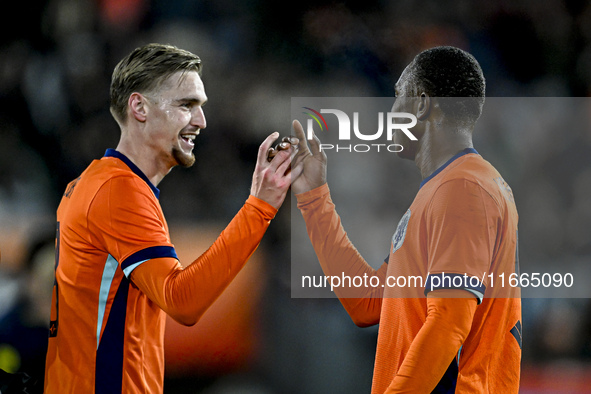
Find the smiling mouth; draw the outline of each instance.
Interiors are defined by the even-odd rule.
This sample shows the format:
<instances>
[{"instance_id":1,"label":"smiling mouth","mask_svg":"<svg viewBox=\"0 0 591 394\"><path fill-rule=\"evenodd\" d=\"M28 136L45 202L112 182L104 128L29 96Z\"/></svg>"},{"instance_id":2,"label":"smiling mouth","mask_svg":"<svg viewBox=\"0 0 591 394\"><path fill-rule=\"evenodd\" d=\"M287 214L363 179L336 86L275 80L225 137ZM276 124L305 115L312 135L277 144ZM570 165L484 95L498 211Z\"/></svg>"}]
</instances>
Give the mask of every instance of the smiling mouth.
<instances>
[{"instance_id":1,"label":"smiling mouth","mask_svg":"<svg viewBox=\"0 0 591 394\"><path fill-rule=\"evenodd\" d=\"M180 137L186 142L191 145L194 145L194 141L199 133L198 129L195 133L185 134L181 134Z\"/></svg>"}]
</instances>

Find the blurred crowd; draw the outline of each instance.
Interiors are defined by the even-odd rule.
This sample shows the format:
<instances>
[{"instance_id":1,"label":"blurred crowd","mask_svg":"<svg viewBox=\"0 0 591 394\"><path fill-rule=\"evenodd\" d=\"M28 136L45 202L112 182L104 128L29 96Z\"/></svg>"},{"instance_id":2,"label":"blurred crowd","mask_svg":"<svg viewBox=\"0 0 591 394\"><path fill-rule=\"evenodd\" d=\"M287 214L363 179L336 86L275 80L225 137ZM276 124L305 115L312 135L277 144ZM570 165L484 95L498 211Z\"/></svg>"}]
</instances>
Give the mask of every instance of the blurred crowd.
<instances>
[{"instance_id":1,"label":"blurred crowd","mask_svg":"<svg viewBox=\"0 0 591 394\"><path fill-rule=\"evenodd\" d=\"M438 45L454 45L469 51L479 60L487 80L488 97L581 97L577 101L553 100L549 105L577 111L578 122L556 120L526 100L517 101L507 119L487 120L487 134L477 137L476 148L501 171L513 189L520 215L520 256L522 267L565 265L585 275L591 255L591 154L591 64L591 4L583 0L404 1L302 1L294 2L218 0L34 0L14 3L0 18L0 149L0 369L28 370L42 377L53 268L53 238L55 211L67 183L78 176L90 162L117 145L119 131L108 110L110 75L117 61L134 48L149 42L169 43L191 51L202 57L204 82L209 101L204 110L208 125L195 144L196 164L192 169L174 169L161 184L161 203L170 226L229 221L247 198L258 145L270 132L290 133L292 97L394 97L393 85L404 67L421 50ZM167 392L192 392L187 387L209 393L369 392L377 329L356 329L335 299L294 299L290 298L290 211L283 208L263 241L266 281L259 314L259 350L251 366L231 374L168 378ZM591 360L591 304L587 298L524 299L524 370L540 363L568 362L583 366ZM372 173L393 200L380 203L385 210L390 204L391 231L417 191L420 180L412 163L403 163L398 172L387 168ZM344 212L355 211L357 186L344 182L339 190L339 205ZM361 237L368 226L352 223L352 232Z\"/></svg>"}]
</instances>

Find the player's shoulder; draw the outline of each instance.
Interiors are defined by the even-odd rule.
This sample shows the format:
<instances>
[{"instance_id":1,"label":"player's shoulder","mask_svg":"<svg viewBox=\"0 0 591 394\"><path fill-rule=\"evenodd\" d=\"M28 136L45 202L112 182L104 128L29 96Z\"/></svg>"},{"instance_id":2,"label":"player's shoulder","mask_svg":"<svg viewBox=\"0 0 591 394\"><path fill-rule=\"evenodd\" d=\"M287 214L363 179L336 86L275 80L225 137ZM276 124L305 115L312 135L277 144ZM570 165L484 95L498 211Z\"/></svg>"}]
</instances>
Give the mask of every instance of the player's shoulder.
<instances>
[{"instance_id":1,"label":"player's shoulder","mask_svg":"<svg viewBox=\"0 0 591 394\"><path fill-rule=\"evenodd\" d=\"M483 191L497 202L497 204L503 204L504 200L508 200L513 202L513 194L510 187L496 168L488 161L478 154L471 154L463 156L450 171L446 173L440 184L450 183L455 184L462 182L474 189L479 189Z\"/></svg>"},{"instance_id":2,"label":"player's shoulder","mask_svg":"<svg viewBox=\"0 0 591 394\"><path fill-rule=\"evenodd\" d=\"M147 196L151 198L155 197L150 185L123 162L117 158L109 157L104 157L99 161L100 165L98 169L103 185L107 185L112 195L117 195L123 198L131 198L131 196L138 193Z\"/></svg>"},{"instance_id":3,"label":"player's shoulder","mask_svg":"<svg viewBox=\"0 0 591 394\"><path fill-rule=\"evenodd\" d=\"M138 193L149 195L152 194L149 186L127 166L118 159L110 157L104 157L99 160L94 160L81 175L69 185L66 194L74 192L75 189L83 189L93 194L96 194L102 191L107 191L112 195L114 194L123 197Z\"/></svg>"},{"instance_id":4,"label":"player's shoulder","mask_svg":"<svg viewBox=\"0 0 591 394\"><path fill-rule=\"evenodd\" d=\"M457 160L457 163L446 174L444 181L455 179L464 179L474 181L478 181L487 180L491 177L499 176L498 172L494 166L480 155L475 153L465 155Z\"/></svg>"}]
</instances>

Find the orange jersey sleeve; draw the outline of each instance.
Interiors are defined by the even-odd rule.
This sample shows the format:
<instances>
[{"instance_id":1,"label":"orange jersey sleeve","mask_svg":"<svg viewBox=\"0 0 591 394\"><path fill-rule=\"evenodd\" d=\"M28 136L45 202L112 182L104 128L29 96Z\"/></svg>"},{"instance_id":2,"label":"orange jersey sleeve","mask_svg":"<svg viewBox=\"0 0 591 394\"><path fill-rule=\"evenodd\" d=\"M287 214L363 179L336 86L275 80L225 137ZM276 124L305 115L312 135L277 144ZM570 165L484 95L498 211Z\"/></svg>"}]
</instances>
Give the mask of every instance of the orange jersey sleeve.
<instances>
[{"instance_id":1,"label":"orange jersey sleeve","mask_svg":"<svg viewBox=\"0 0 591 394\"><path fill-rule=\"evenodd\" d=\"M454 359L469 333L477 304L476 298L467 294L458 294L458 290L437 290L429 294L427 301L427 316L425 322L414 339L397 374L385 393L389 394L402 393L425 393L433 391Z\"/></svg>"},{"instance_id":2,"label":"orange jersey sleeve","mask_svg":"<svg viewBox=\"0 0 591 394\"><path fill-rule=\"evenodd\" d=\"M243 207L220 235L213 245L184 270L177 260L169 258L152 259L138 266L131 274L131 279L144 293L167 313L181 324L194 325L203 314L225 289L255 251L277 210L265 202L251 195Z\"/></svg>"},{"instance_id":3,"label":"orange jersey sleeve","mask_svg":"<svg viewBox=\"0 0 591 394\"><path fill-rule=\"evenodd\" d=\"M305 221L308 234L325 275L330 276L339 276L343 274L348 276L369 277L377 276L382 284L386 275L387 263L383 263L379 271L372 268L359 253L349 239L342 225L330 196L329 185L325 184L315 189L296 195L299 208ZM373 287L340 287L334 289L336 294L354 322L360 326L367 326L379 323L383 286Z\"/></svg>"}]
</instances>

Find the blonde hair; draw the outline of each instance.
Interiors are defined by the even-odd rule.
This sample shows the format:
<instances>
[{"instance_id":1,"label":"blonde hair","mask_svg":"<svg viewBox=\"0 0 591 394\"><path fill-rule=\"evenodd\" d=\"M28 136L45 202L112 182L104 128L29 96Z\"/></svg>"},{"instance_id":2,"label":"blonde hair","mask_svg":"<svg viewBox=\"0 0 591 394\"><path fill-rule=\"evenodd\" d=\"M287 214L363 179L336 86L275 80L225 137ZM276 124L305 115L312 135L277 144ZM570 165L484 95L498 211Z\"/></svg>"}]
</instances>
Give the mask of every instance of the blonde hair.
<instances>
[{"instance_id":1,"label":"blonde hair","mask_svg":"<svg viewBox=\"0 0 591 394\"><path fill-rule=\"evenodd\" d=\"M110 111L116 120L124 124L126 120L127 103L130 95L135 92L144 93L150 92L157 88L171 75L179 71L185 72L195 71L201 74L202 65L199 57L191 52L169 45L152 43L141 47L137 48L120 61L115 68L112 75L110 90Z\"/></svg>"}]
</instances>

